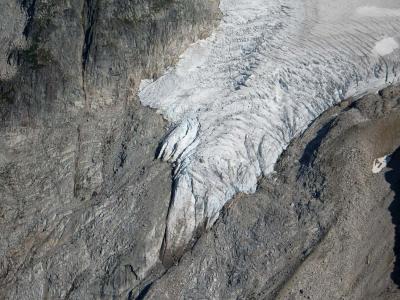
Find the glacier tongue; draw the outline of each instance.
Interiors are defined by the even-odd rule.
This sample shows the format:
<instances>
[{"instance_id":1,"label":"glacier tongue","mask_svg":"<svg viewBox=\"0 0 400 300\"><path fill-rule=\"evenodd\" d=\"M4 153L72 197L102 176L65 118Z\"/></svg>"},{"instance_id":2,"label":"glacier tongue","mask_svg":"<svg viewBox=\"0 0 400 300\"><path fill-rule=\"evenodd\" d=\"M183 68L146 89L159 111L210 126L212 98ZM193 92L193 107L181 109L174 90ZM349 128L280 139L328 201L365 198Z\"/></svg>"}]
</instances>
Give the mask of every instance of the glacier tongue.
<instances>
[{"instance_id":1,"label":"glacier tongue","mask_svg":"<svg viewBox=\"0 0 400 300\"><path fill-rule=\"evenodd\" d=\"M371 0L365 8L362 0L222 0L221 7L223 18L219 27L212 36L191 46L184 54L176 66L154 82L144 81L139 93L142 104L155 108L174 124L178 124L164 140L159 157L175 163L173 192L167 225L166 246L170 254L183 248L199 226L211 226L216 220L223 205L239 192L252 193L256 190L258 177L272 173L274 164L291 139L300 133L322 112L350 94L398 80L397 76L400 59L400 51L394 47L388 55L381 56L374 49L381 39L390 38L392 45L400 39L400 3L396 0Z\"/></svg>"}]
</instances>

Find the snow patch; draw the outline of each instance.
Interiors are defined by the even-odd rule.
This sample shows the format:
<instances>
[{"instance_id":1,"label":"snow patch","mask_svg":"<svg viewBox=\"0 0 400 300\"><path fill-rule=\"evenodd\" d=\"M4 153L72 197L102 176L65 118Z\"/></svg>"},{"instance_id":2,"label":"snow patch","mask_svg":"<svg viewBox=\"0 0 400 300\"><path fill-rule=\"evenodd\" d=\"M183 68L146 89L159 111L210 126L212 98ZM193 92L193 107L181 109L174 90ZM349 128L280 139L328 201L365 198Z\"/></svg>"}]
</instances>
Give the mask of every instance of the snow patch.
<instances>
[{"instance_id":1,"label":"snow patch","mask_svg":"<svg viewBox=\"0 0 400 300\"><path fill-rule=\"evenodd\" d=\"M395 50L399 48L399 44L398 43L394 38L390 37L389 37L381 40L376 43L374 49L373 47L373 51L377 54L381 56L385 56L390 54L394 52Z\"/></svg>"},{"instance_id":2,"label":"snow patch","mask_svg":"<svg viewBox=\"0 0 400 300\"><path fill-rule=\"evenodd\" d=\"M400 17L400 9L386 8L371 6L365 6L361 7L358 7L356 11L357 16L368 17L376 18L391 17Z\"/></svg>"},{"instance_id":3,"label":"snow patch","mask_svg":"<svg viewBox=\"0 0 400 300\"><path fill-rule=\"evenodd\" d=\"M385 168L386 168L390 161L391 157L390 155L386 155L386 156L379 158L375 159L373 163L372 173L377 174L379 173Z\"/></svg>"}]
</instances>

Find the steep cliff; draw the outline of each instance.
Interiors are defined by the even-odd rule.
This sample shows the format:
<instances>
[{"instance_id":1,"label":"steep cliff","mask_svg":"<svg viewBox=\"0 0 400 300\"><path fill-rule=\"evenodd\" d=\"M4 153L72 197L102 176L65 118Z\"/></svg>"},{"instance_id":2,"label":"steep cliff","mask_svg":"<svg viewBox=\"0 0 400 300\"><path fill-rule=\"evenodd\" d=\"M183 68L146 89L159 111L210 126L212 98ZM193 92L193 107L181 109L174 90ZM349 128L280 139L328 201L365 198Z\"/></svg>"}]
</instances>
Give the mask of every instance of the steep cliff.
<instances>
[{"instance_id":1,"label":"steep cliff","mask_svg":"<svg viewBox=\"0 0 400 300\"><path fill-rule=\"evenodd\" d=\"M163 270L159 257L170 199L171 179L169 166L154 159L157 146L165 132L167 124L158 114L139 105L136 95L140 81L145 78L155 78L174 62L189 44L206 36L219 20L218 0L115 0L111 1L93 0L48 1L40 0L14 0L0 2L0 200L0 298L27 299L84 299L135 296L150 278Z\"/></svg>"}]
</instances>

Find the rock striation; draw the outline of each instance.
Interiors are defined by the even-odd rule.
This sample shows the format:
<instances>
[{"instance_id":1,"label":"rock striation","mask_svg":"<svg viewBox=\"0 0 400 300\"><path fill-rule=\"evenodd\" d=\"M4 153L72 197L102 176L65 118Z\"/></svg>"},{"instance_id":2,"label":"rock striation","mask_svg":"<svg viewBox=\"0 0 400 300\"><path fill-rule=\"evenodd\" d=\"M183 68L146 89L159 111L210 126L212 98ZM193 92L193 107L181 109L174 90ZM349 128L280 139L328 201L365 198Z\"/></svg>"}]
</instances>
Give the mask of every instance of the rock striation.
<instances>
[{"instance_id":1,"label":"rock striation","mask_svg":"<svg viewBox=\"0 0 400 300\"><path fill-rule=\"evenodd\" d=\"M108 1L94 0L48 1L36 0L14 0L0 2L0 231L0 299L105 299L133 296L140 291L156 266L163 271L159 255L163 240L171 190L171 170L168 165L154 159L157 146L164 134L167 124L161 117L149 109L141 106L136 96L139 84L143 78L156 78L175 62L188 45L207 35L217 23L220 15L218 0L116 0Z\"/></svg>"}]
</instances>

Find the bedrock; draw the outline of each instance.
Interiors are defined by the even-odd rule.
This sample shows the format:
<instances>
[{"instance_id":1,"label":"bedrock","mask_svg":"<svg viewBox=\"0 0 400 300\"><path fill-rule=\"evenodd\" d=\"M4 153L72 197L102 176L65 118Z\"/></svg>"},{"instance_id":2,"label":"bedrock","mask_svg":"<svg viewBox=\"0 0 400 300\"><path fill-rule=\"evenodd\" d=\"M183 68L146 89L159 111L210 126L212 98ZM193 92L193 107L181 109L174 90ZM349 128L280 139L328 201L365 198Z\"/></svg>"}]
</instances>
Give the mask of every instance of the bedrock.
<instances>
[{"instance_id":1,"label":"bedrock","mask_svg":"<svg viewBox=\"0 0 400 300\"><path fill-rule=\"evenodd\" d=\"M150 109L141 106L136 96L140 81L144 78L156 78L172 65L189 44L207 36L219 20L219 3L215 0L113 0L109 1L93 0L48 1L36 0L13 0L0 3L0 241L0 299L92 299L134 296L152 275L151 271L157 266L162 271L159 253L164 235L171 190L171 170L169 166L154 159L157 145L165 133L166 122Z\"/></svg>"}]
</instances>

